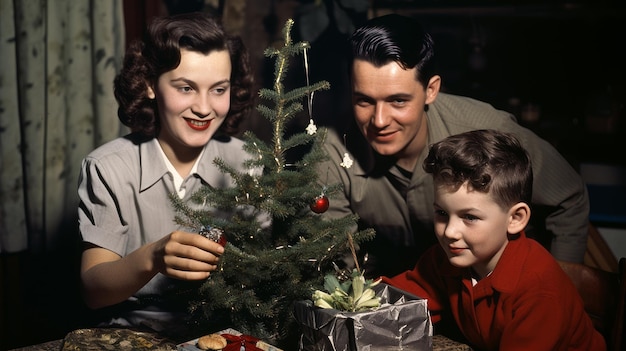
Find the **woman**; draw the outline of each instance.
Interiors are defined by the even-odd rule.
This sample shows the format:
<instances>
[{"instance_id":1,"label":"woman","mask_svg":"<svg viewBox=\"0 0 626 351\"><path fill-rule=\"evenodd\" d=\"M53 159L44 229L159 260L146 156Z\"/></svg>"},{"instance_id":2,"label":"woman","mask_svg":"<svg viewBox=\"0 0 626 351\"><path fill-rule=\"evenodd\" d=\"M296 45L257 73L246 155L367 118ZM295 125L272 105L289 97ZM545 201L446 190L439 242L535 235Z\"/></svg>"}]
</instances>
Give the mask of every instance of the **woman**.
<instances>
[{"instance_id":1,"label":"woman","mask_svg":"<svg viewBox=\"0 0 626 351\"><path fill-rule=\"evenodd\" d=\"M174 221L176 213L169 198L174 192L185 202L190 204L191 195L202 186L225 187L232 185L232 180L213 164L213 159L219 158L243 171L242 162L249 157L242 149L243 142L232 137L240 121L251 105L252 76L249 67L247 51L239 39L228 36L216 19L200 12L154 19L143 40L131 44L126 54L123 67L114 83L115 95L119 104L118 117L132 131L129 135L112 141L94 150L83 160L78 191L80 199L79 222L84 248L81 265L82 290L87 306L102 312L102 324L145 328L174 335L188 327L182 322L188 306L167 297L205 279L213 272L224 249L218 243L197 234L198 228L181 228Z\"/></svg>"}]
</instances>

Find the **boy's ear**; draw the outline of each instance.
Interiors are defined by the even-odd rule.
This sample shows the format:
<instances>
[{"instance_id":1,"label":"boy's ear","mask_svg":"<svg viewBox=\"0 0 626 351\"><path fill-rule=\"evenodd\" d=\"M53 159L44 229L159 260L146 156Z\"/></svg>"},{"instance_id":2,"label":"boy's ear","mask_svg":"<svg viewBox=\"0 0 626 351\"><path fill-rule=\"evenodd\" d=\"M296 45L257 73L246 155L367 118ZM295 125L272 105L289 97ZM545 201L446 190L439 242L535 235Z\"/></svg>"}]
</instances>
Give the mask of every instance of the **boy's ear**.
<instances>
[{"instance_id":1,"label":"boy's ear","mask_svg":"<svg viewBox=\"0 0 626 351\"><path fill-rule=\"evenodd\" d=\"M530 215L531 213L530 208L527 204L523 202L519 202L511 207L509 211L510 217L509 219L508 230L507 230L509 234L517 234L521 232L527 225L530 219Z\"/></svg>"}]
</instances>

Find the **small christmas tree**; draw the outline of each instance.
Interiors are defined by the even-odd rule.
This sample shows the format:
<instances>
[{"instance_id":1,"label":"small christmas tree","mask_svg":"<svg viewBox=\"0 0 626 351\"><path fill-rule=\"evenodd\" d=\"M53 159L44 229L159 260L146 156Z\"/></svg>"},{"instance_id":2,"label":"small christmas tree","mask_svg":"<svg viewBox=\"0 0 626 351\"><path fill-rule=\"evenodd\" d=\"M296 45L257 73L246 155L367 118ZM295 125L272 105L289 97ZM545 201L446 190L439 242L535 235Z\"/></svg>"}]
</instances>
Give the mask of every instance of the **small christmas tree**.
<instances>
[{"instance_id":1,"label":"small christmas tree","mask_svg":"<svg viewBox=\"0 0 626 351\"><path fill-rule=\"evenodd\" d=\"M309 44L305 42L293 43L290 34L294 21L288 20L283 30L284 44L280 49L266 48L265 57L276 58L273 89L262 89L258 94L270 104L257 106L258 111L272 123L273 133L271 143L267 144L250 132L244 133L245 150L253 156L245 164L246 172L239 172L219 159L213 160L218 167L233 178L236 186L224 189L205 187L194 195L194 202L210 205L213 211L197 211L182 203L176 196L172 198L178 212L177 222L190 228L201 228L203 233L215 236L216 240L226 238L225 251L220 260L219 269L212 274L191 297L191 308L196 322L235 328L242 332L280 345L298 331L292 313L293 301L310 299L312 292L323 287L325 275L337 268L335 262L350 254L350 248L374 236L373 230L350 234L358 218L353 216L325 221L318 215L326 210L333 193L339 189L336 185L324 185L317 165L327 157L321 147L326 134L325 127L317 130L311 115L311 123L306 130L285 138L286 123L303 109L302 100L311 98L315 91L329 88L329 84L324 81L287 91L283 85L290 57L304 53L305 57ZM286 151L303 146L309 147L301 159L291 162L286 161ZM228 213L227 217L218 214Z\"/></svg>"}]
</instances>

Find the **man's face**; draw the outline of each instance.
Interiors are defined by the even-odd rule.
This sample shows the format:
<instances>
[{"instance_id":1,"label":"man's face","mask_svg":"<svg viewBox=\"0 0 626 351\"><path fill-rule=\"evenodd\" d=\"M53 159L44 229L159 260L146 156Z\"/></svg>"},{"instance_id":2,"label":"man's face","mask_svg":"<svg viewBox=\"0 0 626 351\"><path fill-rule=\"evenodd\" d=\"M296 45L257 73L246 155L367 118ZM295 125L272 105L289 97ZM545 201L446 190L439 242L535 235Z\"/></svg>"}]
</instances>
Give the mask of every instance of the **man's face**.
<instances>
[{"instance_id":1,"label":"man's face","mask_svg":"<svg viewBox=\"0 0 626 351\"><path fill-rule=\"evenodd\" d=\"M416 69L405 70L394 61L378 68L365 60L354 60L352 76L352 102L356 121L361 131L376 152L383 155L396 157L399 166L412 171L420 155L426 144L427 137L426 116L424 109L425 105L434 102L439 88L439 76L433 77L428 87L424 87L416 78Z\"/></svg>"}]
</instances>

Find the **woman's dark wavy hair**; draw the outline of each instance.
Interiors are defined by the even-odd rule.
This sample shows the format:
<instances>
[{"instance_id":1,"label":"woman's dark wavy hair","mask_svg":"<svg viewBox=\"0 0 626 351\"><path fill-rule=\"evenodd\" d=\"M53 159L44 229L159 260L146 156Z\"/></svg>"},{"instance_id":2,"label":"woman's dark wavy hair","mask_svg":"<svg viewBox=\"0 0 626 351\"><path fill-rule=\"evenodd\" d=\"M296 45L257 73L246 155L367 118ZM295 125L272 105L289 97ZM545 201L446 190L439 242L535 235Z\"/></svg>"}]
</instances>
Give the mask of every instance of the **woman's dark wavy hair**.
<instances>
[{"instance_id":1,"label":"woman's dark wavy hair","mask_svg":"<svg viewBox=\"0 0 626 351\"><path fill-rule=\"evenodd\" d=\"M431 35L424 30L418 21L412 18L396 14L390 14L371 19L353 33L349 40L351 45L350 64L356 59L364 60L378 67L394 62L398 63L403 69L411 69L416 68L417 74L416 78L425 88L429 81L437 72L437 65L434 59L434 43Z\"/></svg>"},{"instance_id":2,"label":"woman's dark wavy hair","mask_svg":"<svg viewBox=\"0 0 626 351\"><path fill-rule=\"evenodd\" d=\"M160 129L157 102L147 96L147 86L155 87L160 75L174 69L181 63L181 49L207 54L213 51L225 50L229 52L232 64L231 83L230 110L224 122L220 127L220 132L229 135L237 134L240 123L251 107L253 97L252 90L253 82L248 53L240 38L226 34L218 19L205 13L196 12L156 18L148 28L142 40L133 42L127 50L122 68L114 81L114 93L119 106L118 115L120 121L134 132L138 132L149 138L157 135Z\"/></svg>"},{"instance_id":3,"label":"woman's dark wavy hair","mask_svg":"<svg viewBox=\"0 0 626 351\"><path fill-rule=\"evenodd\" d=\"M471 189L489 194L500 207L506 209L518 202L531 203L533 176L531 162L528 154L514 135L489 129L466 132L451 136L430 146L429 153L423 164L423 168L427 173L431 173L437 187L441 186L457 189L467 181Z\"/></svg>"}]
</instances>

